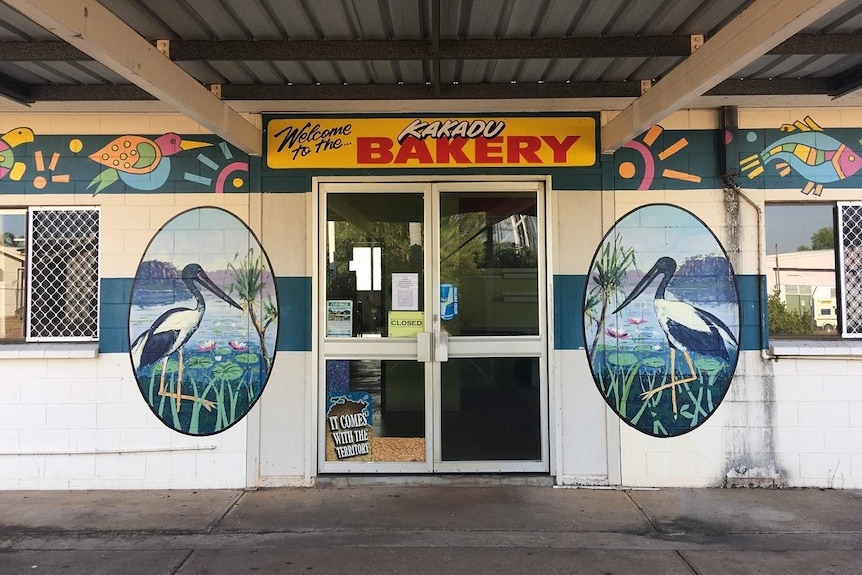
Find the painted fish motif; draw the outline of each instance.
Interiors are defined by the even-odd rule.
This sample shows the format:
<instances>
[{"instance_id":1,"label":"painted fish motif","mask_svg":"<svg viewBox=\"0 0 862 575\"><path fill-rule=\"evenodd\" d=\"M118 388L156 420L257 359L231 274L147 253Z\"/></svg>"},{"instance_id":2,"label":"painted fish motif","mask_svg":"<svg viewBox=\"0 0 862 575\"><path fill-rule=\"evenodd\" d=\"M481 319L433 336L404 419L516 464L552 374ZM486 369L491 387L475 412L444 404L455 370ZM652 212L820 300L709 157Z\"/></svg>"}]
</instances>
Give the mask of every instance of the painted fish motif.
<instances>
[{"instance_id":1,"label":"painted fish motif","mask_svg":"<svg viewBox=\"0 0 862 575\"><path fill-rule=\"evenodd\" d=\"M797 132L775 141L767 146L759 153L743 159L740 164L742 172L747 174L749 179L753 179L763 173L766 165L775 162L780 176L785 177L793 171L808 180L801 192L807 195L813 193L819 197L822 193L823 185L845 179L856 174L862 167L862 156L835 138L824 133L821 128L809 115L804 120L782 125L779 130L786 132Z\"/></svg>"}]
</instances>

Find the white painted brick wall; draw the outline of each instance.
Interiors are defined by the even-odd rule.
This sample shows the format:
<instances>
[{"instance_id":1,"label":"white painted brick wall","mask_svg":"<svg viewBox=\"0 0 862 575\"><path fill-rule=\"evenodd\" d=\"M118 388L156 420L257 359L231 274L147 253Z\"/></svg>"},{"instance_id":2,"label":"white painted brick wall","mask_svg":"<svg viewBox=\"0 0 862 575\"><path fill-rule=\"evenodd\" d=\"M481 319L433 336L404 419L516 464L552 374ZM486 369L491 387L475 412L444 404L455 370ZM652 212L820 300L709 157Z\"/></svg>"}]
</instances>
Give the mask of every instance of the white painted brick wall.
<instances>
[{"instance_id":1,"label":"white painted brick wall","mask_svg":"<svg viewBox=\"0 0 862 575\"><path fill-rule=\"evenodd\" d=\"M787 473L787 482L789 486L852 488L862 488L862 361L858 358L782 358L772 364L775 377L776 422L775 431L776 447Z\"/></svg>"},{"instance_id":2,"label":"white painted brick wall","mask_svg":"<svg viewBox=\"0 0 862 575\"><path fill-rule=\"evenodd\" d=\"M797 427L777 427L775 443L776 452L786 454L797 455L803 453L820 453L824 452L826 442L824 430L819 428L809 429Z\"/></svg>"},{"instance_id":3,"label":"white painted brick wall","mask_svg":"<svg viewBox=\"0 0 862 575\"><path fill-rule=\"evenodd\" d=\"M308 431L311 427L308 391L317 387L310 386L302 374L309 372L310 354L305 352L293 352L279 351L270 378L258 404L254 409L259 411L260 440L258 466L262 484L267 486L290 485L301 485L307 482L306 475L310 473L311 461L318 456L312 449Z\"/></svg>"},{"instance_id":4,"label":"white painted brick wall","mask_svg":"<svg viewBox=\"0 0 862 575\"><path fill-rule=\"evenodd\" d=\"M850 419L850 427L862 427L862 401L849 401Z\"/></svg>"},{"instance_id":5,"label":"white painted brick wall","mask_svg":"<svg viewBox=\"0 0 862 575\"><path fill-rule=\"evenodd\" d=\"M223 433L207 437L191 437L169 430L154 416L141 397L126 354L103 354L91 359L4 359L0 368L0 489L129 489L152 488L233 488L246 486L246 427L243 420Z\"/></svg>"},{"instance_id":6,"label":"white painted brick wall","mask_svg":"<svg viewBox=\"0 0 862 575\"><path fill-rule=\"evenodd\" d=\"M608 445L608 449L620 449L622 484L630 486L682 486L697 487L721 485L736 473L742 473L743 480L775 480L788 486L839 488L862 488L862 359L831 358L805 359L786 358L764 362L757 351L743 352L735 378L724 401L708 421L688 434L674 438L654 438L638 432L620 422L620 446ZM593 438L587 442L595 450L595 437L609 438L605 427L593 421L587 430L582 424L577 435L563 435L563 456L575 460L585 434ZM572 380L592 381L586 361L582 358L578 361L564 361L561 385L565 390ZM579 392L599 394L593 386L579 385ZM740 461L750 463L754 468L733 468Z\"/></svg>"},{"instance_id":7,"label":"white painted brick wall","mask_svg":"<svg viewBox=\"0 0 862 575\"><path fill-rule=\"evenodd\" d=\"M606 438L608 420L613 425L622 425L610 411L597 389L589 370L585 352L567 350L555 352L556 369L561 379L560 394L554 407L558 410L562 452L555 454L559 462L558 474L562 482L581 483L595 482L606 483L608 474L608 452ZM647 461L641 456L638 461L622 463L631 468L643 468ZM552 443L557 438L551 437Z\"/></svg>"}]
</instances>

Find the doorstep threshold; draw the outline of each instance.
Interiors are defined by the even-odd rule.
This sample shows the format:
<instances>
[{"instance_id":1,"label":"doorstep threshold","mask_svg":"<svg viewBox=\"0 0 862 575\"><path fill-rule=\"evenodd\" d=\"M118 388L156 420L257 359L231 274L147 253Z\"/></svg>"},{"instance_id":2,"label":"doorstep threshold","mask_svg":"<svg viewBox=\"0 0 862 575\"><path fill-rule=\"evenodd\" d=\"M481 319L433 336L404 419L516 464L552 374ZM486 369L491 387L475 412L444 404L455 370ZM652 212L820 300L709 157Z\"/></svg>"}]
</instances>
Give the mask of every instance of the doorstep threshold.
<instances>
[{"instance_id":1,"label":"doorstep threshold","mask_svg":"<svg viewBox=\"0 0 862 575\"><path fill-rule=\"evenodd\" d=\"M547 473L464 473L450 474L443 474L322 474L316 477L314 481L315 487L325 488L368 487L386 486L391 487L416 486L488 487L495 486L519 486L552 487L555 479Z\"/></svg>"}]
</instances>

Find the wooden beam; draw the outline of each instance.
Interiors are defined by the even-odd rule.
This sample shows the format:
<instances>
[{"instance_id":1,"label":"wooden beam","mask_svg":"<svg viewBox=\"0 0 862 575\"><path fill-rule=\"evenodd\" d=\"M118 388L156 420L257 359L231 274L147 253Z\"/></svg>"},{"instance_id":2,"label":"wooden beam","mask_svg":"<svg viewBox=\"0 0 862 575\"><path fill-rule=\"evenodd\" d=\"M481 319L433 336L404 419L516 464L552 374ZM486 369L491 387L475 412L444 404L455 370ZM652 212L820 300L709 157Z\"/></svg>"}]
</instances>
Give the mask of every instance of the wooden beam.
<instances>
[{"instance_id":1,"label":"wooden beam","mask_svg":"<svg viewBox=\"0 0 862 575\"><path fill-rule=\"evenodd\" d=\"M249 154L260 155L262 150L262 135L260 130L215 96L206 88L163 55L144 38L95 0L0 0L125 78Z\"/></svg>"},{"instance_id":2,"label":"wooden beam","mask_svg":"<svg viewBox=\"0 0 862 575\"><path fill-rule=\"evenodd\" d=\"M756 0L726 25L691 55L601 129L601 145L603 153L611 153L646 129L701 95L816 20L842 4L846 0Z\"/></svg>"}]
</instances>

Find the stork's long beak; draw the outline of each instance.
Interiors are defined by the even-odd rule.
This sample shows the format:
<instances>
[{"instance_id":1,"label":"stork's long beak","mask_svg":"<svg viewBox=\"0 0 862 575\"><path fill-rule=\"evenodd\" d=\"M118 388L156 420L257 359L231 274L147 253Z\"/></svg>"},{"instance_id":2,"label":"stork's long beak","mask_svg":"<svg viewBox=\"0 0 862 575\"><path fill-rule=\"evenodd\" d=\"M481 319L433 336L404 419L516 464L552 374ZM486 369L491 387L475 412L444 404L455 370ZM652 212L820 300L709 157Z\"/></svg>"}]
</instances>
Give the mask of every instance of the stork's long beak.
<instances>
[{"instance_id":1,"label":"stork's long beak","mask_svg":"<svg viewBox=\"0 0 862 575\"><path fill-rule=\"evenodd\" d=\"M651 283L661 272L657 262L647 273L626 298L611 314L616 314L628 305L638 297Z\"/></svg>"},{"instance_id":2,"label":"stork's long beak","mask_svg":"<svg viewBox=\"0 0 862 575\"><path fill-rule=\"evenodd\" d=\"M238 309L242 310L242 307L221 289L201 270L195 277L195 278L199 283L228 304Z\"/></svg>"}]
</instances>

